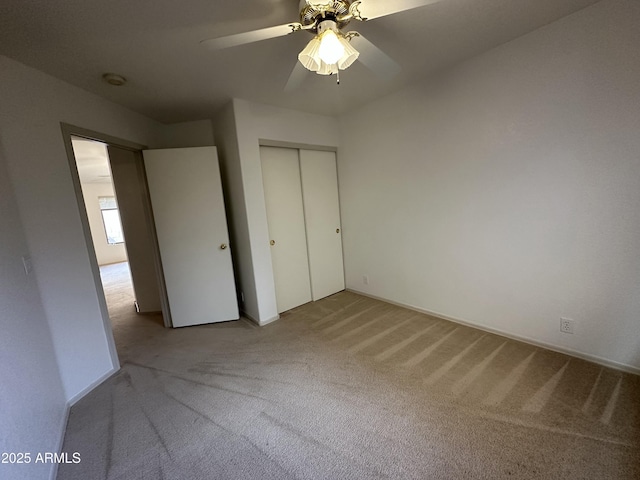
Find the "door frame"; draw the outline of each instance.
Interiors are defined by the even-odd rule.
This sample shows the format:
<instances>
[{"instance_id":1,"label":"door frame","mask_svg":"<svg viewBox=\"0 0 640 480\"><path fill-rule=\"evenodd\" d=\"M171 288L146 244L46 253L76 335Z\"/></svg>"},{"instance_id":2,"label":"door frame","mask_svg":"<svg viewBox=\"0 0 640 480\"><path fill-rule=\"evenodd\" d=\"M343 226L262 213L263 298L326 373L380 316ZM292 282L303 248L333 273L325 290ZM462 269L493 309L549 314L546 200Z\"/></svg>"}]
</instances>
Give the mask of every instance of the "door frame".
<instances>
[{"instance_id":1,"label":"door frame","mask_svg":"<svg viewBox=\"0 0 640 480\"><path fill-rule=\"evenodd\" d=\"M80 137L140 153L140 160L141 172L145 180L142 185L145 202L145 214L152 231L151 235L154 240L151 246L155 266L164 323L165 327L172 327L166 290L155 229L142 157L142 152L146 146L81 127L61 122L61 129L78 207L78 211L81 222L93 277L111 359L116 369L120 368L112 327L102 283L100 276L100 271L94 247L79 176L71 137Z\"/></svg>"}]
</instances>

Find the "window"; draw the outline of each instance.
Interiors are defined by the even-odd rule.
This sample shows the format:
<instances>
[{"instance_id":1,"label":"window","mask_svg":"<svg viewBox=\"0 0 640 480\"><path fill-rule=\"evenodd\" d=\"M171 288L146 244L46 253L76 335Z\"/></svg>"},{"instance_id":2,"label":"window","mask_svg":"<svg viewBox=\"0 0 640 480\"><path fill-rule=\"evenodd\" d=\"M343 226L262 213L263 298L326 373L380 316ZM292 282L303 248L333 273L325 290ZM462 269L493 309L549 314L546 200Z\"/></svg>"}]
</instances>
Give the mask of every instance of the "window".
<instances>
[{"instance_id":1,"label":"window","mask_svg":"<svg viewBox=\"0 0 640 480\"><path fill-rule=\"evenodd\" d=\"M108 244L119 244L124 243L124 237L121 225L120 216L115 197L111 196L112 197L99 197L99 203Z\"/></svg>"}]
</instances>

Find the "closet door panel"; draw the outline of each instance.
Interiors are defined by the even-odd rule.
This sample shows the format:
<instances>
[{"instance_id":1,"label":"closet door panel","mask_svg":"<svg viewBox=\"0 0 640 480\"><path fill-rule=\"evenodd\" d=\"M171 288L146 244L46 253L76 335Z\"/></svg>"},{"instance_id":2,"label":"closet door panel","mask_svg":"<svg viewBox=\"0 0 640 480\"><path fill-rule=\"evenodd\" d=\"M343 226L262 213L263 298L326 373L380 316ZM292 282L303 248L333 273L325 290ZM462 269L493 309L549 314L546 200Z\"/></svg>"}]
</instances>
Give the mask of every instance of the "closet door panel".
<instances>
[{"instance_id":1,"label":"closet door panel","mask_svg":"<svg viewBox=\"0 0 640 480\"><path fill-rule=\"evenodd\" d=\"M301 187L298 151L293 149L270 147L260 147L268 226L271 244L271 253L278 311L280 313L305 303L311 301L311 289L303 204Z\"/></svg>"},{"instance_id":2,"label":"closet door panel","mask_svg":"<svg viewBox=\"0 0 640 480\"><path fill-rule=\"evenodd\" d=\"M300 162L303 198L311 281L312 298L315 301L345 289L342 243L336 161L335 152L300 150Z\"/></svg>"}]
</instances>

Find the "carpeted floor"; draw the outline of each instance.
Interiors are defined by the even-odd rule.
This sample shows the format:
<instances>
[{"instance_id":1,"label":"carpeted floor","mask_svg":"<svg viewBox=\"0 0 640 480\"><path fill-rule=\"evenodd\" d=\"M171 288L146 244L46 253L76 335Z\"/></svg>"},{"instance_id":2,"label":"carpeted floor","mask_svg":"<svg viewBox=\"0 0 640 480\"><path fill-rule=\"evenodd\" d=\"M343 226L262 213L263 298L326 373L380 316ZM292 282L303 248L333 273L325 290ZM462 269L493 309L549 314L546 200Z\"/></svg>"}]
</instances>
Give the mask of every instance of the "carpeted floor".
<instances>
[{"instance_id":1,"label":"carpeted floor","mask_svg":"<svg viewBox=\"0 0 640 480\"><path fill-rule=\"evenodd\" d=\"M346 292L288 311L279 321L261 328L245 321L173 330L163 328L160 316L135 316L132 293L127 294L118 265L103 269L114 326L122 370L72 407L63 451L81 453L81 464L60 465L58 479L341 479L636 479L640 478L640 378L573 358Z\"/></svg>"}]
</instances>

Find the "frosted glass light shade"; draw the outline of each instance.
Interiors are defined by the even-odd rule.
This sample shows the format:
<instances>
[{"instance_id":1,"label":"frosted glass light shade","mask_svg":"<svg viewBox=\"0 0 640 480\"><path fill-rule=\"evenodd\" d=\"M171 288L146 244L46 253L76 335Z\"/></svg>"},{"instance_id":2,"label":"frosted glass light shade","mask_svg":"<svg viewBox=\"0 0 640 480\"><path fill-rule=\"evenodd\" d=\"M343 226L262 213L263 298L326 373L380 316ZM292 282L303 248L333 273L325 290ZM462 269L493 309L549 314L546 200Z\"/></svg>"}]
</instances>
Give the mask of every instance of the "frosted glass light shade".
<instances>
[{"instance_id":1,"label":"frosted glass light shade","mask_svg":"<svg viewBox=\"0 0 640 480\"><path fill-rule=\"evenodd\" d=\"M340 40L334 31L330 29L328 29L320 35L320 44L318 52L319 57L325 64L334 64L338 62L344 54L344 47Z\"/></svg>"},{"instance_id":2,"label":"frosted glass light shade","mask_svg":"<svg viewBox=\"0 0 640 480\"><path fill-rule=\"evenodd\" d=\"M347 39L340 35L339 40L343 47L344 51L342 56L337 62L339 69L344 70L354 63L359 56L359 52L355 49Z\"/></svg>"},{"instance_id":3,"label":"frosted glass light shade","mask_svg":"<svg viewBox=\"0 0 640 480\"><path fill-rule=\"evenodd\" d=\"M337 64L328 64L322 61L320 61L320 66L316 73L320 75L328 75L337 74L338 72L338 68Z\"/></svg>"},{"instance_id":4,"label":"frosted glass light shade","mask_svg":"<svg viewBox=\"0 0 640 480\"><path fill-rule=\"evenodd\" d=\"M318 53L320 46L320 40L316 35L307 45L303 50L298 56L300 63L306 68L311 71L316 72L319 70L321 61L319 57Z\"/></svg>"},{"instance_id":5,"label":"frosted glass light shade","mask_svg":"<svg viewBox=\"0 0 640 480\"><path fill-rule=\"evenodd\" d=\"M354 63L359 56L359 52L350 44L349 40L338 31L328 28L312 39L298 56L300 63L306 68L321 75L326 75L337 74L339 70L344 70Z\"/></svg>"}]
</instances>

